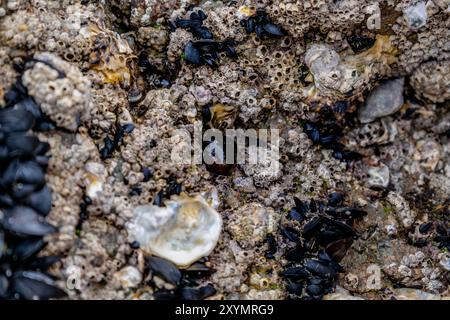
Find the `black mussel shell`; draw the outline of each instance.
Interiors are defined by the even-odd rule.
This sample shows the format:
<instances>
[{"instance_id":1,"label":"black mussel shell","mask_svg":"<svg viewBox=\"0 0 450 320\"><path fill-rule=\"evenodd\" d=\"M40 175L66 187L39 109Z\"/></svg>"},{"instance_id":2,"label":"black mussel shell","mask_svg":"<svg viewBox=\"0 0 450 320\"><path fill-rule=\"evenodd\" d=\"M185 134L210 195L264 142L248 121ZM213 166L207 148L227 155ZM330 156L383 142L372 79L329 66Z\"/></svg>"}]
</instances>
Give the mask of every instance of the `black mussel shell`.
<instances>
[{"instance_id":1,"label":"black mussel shell","mask_svg":"<svg viewBox=\"0 0 450 320\"><path fill-rule=\"evenodd\" d=\"M287 291L291 294L298 295L299 297L302 293L303 289L303 284L301 283L292 282L288 282L287 286L286 287Z\"/></svg>"},{"instance_id":2,"label":"black mussel shell","mask_svg":"<svg viewBox=\"0 0 450 320\"><path fill-rule=\"evenodd\" d=\"M60 260L60 257L56 256L42 256L44 257L39 257L34 259L29 265L29 269L30 268L34 270L45 271L47 270L53 265Z\"/></svg>"},{"instance_id":3,"label":"black mussel shell","mask_svg":"<svg viewBox=\"0 0 450 320\"><path fill-rule=\"evenodd\" d=\"M196 65L201 65L201 58L199 49L191 42L188 42L188 43L185 48L184 53L184 59L187 61Z\"/></svg>"},{"instance_id":4,"label":"black mussel shell","mask_svg":"<svg viewBox=\"0 0 450 320\"><path fill-rule=\"evenodd\" d=\"M309 211L309 206L307 204L296 197L294 197L295 207L298 212L304 215L305 214Z\"/></svg>"},{"instance_id":5,"label":"black mussel shell","mask_svg":"<svg viewBox=\"0 0 450 320\"><path fill-rule=\"evenodd\" d=\"M253 33L255 30L255 21L253 17L250 17L247 21L246 19L245 28L246 32L249 33Z\"/></svg>"},{"instance_id":6,"label":"black mussel shell","mask_svg":"<svg viewBox=\"0 0 450 320\"><path fill-rule=\"evenodd\" d=\"M199 20L203 20L202 21L207 19L207 15L205 14L203 10L199 10L197 13L199 18L201 19Z\"/></svg>"},{"instance_id":7,"label":"black mussel shell","mask_svg":"<svg viewBox=\"0 0 450 320\"><path fill-rule=\"evenodd\" d=\"M29 156L33 155L38 147L40 142L38 138L34 136L25 135L20 133L16 133L7 136L5 140L7 148L8 148L9 152L8 156L12 158L14 157Z\"/></svg>"},{"instance_id":8,"label":"black mussel shell","mask_svg":"<svg viewBox=\"0 0 450 320\"><path fill-rule=\"evenodd\" d=\"M303 227L303 236L306 240L307 239L312 237L319 232L322 226L322 222L323 222L322 218L318 217L316 217L309 222Z\"/></svg>"},{"instance_id":9,"label":"black mussel shell","mask_svg":"<svg viewBox=\"0 0 450 320\"><path fill-rule=\"evenodd\" d=\"M12 197L10 195L6 194L0 194L0 206L5 207L12 207L14 205L14 201Z\"/></svg>"},{"instance_id":10,"label":"black mussel shell","mask_svg":"<svg viewBox=\"0 0 450 320\"><path fill-rule=\"evenodd\" d=\"M321 277L330 278L335 278L336 276L336 271L327 263L322 261L316 260L310 260L306 261L305 266L308 271Z\"/></svg>"},{"instance_id":11,"label":"black mussel shell","mask_svg":"<svg viewBox=\"0 0 450 320\"><path fill-rule=\"evenodd\" d=\"M128 134L132 133L135 128L134 124L130 123L128 123L122 126L122 128L123 132L127 134Z\"/></svg>"},{"instance_id":12,"label":"black mussel shell","mask_svg":"<svg viewBox=\"0 0 450 320\"><path fill-rule=\"evenodd\" d=\"M299 232L295 229L291 227L287 226L289 227L281 227L280 230L282 236L293 242L297 242L300 240L300 236Z\"/></svg>"},{"instance_id":13,"label":"black mussel shell","mask_svg":"<svg viewBox=\"0 0 450 320\"><path fill-rule=\"evenodd\" d=\"M182 300L202 300L215 294L216 292L215 288L212 285L208 284L208 285L198 288L184 287L180 289L180 296Z\"/></svg>"},{"instance_id":14,"label":"black mussel shell","mask_svg":"<svg viewBox=\"0 0 450 320\"><path fill-rule=\"evenodd\" d=\"M374 45L376 40L373 38L358 35L354 35L347 38L347 41L354 53L359 53L365 51L369 49Z\"/></svg>"},{"instance_id":15,"label":"black mussel shell","mask_svg":"<svg viewBox=\"0 0 450 320\"><path fill-rule=\"evenodd\" d=\"M37 211L38 213L45 216L50 212L52 203L52 194L50 190L47 186L44 186L43 188L37 191L32 193L24 200L24 204L25 204L30 207Z\"/></svg>"},{"instance_id":16,"label":"black mussel shell","mask_svg":"<svg viewBox=\"0 0 450 320\"><path fill-rule=\"evenodd\" d=\"M305 250L301 245L297 245L297 246L289 251L285 254L285 258L289 261L296 262L300 262L304 259L305 255Z\"/></svg>"},{"instance_id":17,"label":"black mussel shell","mask_svg":"<svg viewBox=\"0 0 450 320\"><path fill-rule=\"evenodd\" d=\"M14 109L21 110L25 110L29 112L33 115L35 119L39 119L43 117L43 115L39 106L32 98L28 97L18 102L14 107Z\"/></svg>"},{"instance_id":18,"label":"black mussel shell","mask_svg":"<svg viewBox=\"0 0 450 320\"><path fill-rule=\"evenodd\" d=\"M306 291L309 295L318 299L322 298L320 297L323 293L321 286L313 284L312 284L308 286L307 285Z\"/></svg>"},{"instance_id":19,"label":"black mussel shell","mask_svg":"<svg viewBox=\"0 0 450 320\"><path fill-rule=\"evenodd\" d=\"M47 300L53 298L60 298L66 296L66 293L61 289L56 286L54 280L48 276L40 272L32 271L21 271L14 273L12 283L14 291L18 294L20 298L30 300Z\"/></svg>"},{"instance_id":20,"label":"black mussel shell","mask_svg":"<svg viewBox=\"0 0 450 320\"><path fill-rule=\"evenodd\" d=\"M35 190L44 186L45 182L45 174L41 167L37 163L33 161L22 161L18 159L14 159L7 167L3 173L1 177L0 184L7 189L19 185L17 184L29 185L33 186Z\"/></svg>"},{"instance_id":21,"label":"black mussel shell","mask_svg":"<svg viewBox=\"0 0 450 320\"><path fill-rule=\"evenodd\" d=\"M304 279L311 275L310 274L304 267L292 267L285 269L282 273L283 276L287 278L294 279Z\"/></svg>"},{"instance_id":22,"label":"black mussel shell","mask_svg":"<svg viewBox=\"0 0 450 320\"><path fill-rule=\"evenodd\" d=\"M345 239L340 239L328 244L325 249L325 250L330 257L335 261L339 262L344 258L346 254L348 249L349 249L353 242L352 238L343 238Z\"/></svg>"},{"instance_id":23,"label":"black mussel shell","mask_svg":"<svg viewBox=\"0 0 450 320\"><path fill-rule=\"evenodd\" d=\"M428 223L424 223L419 226L419 231L421 234L425 234L429 232L429 231L433 225L434 224L430 222Z\"/></svg>"},{"instance_id":24,"label":"black mussel shell","mask_svg":"<svg viewBox=\"0 0 450 320\"><path fill-rule=\"evenodd\" d=\"M183 270L183 273L187 275L191 278L199 278L204 277L210 275L215 271L204 264L199 262L196 262L190 266L186 269Z\"/></svg>"},{"instance_id":25,"label":"black mussel shell","mask_svg":"<svg viewBox=\"0 0 450 320\"><path fill-rule=\"evenodd\" d=\"M185 29L191 27L193 23L190 19L176 19L175 24L178 28L183 28Z\"/></svg>"},{"instance_id":26,"label":"black mussel shell","mask_svg":"<svg viewBox=\"0 0 450 320\"><path fill-rule=\"evenodd\" d=\"M342 193L338 192L334 192L330 194L328 198L328 205L329 205L334 207L342 203L342 202L344 198Z\"/></svg>"},{"instance_id":27,"label":"black mussel shell","mask_svg":"<svg viewBox=\"0 0 450 320\"><path fill-rule=\"evenodd\" d=\"M304 221L305 217L302 213L299 212L296 208L292 208L288 214L288 218L292 220L294 220L300 222Z\"/></svg>"},{"instance_id":28,"label":"black mussel shell","mask_svg":"<svg viewBox=\"0 0 450 320\"><path fill-rule=\"evenodd\" d=\"M177 269L175 265L168 261L164 259L152 256L146 258L151 270L157 275L162 277L168 282L175 285L179 284L181 279L181 272Z\"/></svg>"},{"instance_id":29,"label":"black mussel shell","mask_svg":"<svg viewBox=\"0 0 450 320\"><path fill-rule=\"evenodd\" d=\"M258 37L260 37L260 38L264 36L264 29L262 25L258 24L256 25L255 26L255 31Z\"/></svg>"},{"instance_id":30,"label":"black mussel shell","mask_svg":"<svg viewBox=\"0 0 450 320\"><path fill-rule=\"evenodd\" d=\"M40 215L32 209L28 207L20 206L15 207L7 210L3 218L0 222L3 226L3 228L9 231L20 235L31 236L42 236L53 233L57 231L57 229L45 221L43 216Z\"/></svg>"},{"instance_id":31,"label":"black mussel shell","mask_svg":"<svg viewBox=\"0 0 450 320\"><path fill-rule=\"evenodd\" d=\"M156 291L153 295L155 300L176 300L177 298L177 296L173 291L165 289L163 289Z\"/></svg>"},{"instance_id":32,"label":"black mussel shell","mask_svg":"<svg viewBox=\"0 0 450 320\"><path fill-rule=\"evenodd\" d=\"M7 109L0 109L0 131L7 133L14 132L25 132L32 128L34 124L35 118L32 113L26 110L14 109L9 108Z\"/></svg>"},{"instance_id":33,"label":"black mussel shell","mask_svg":"<svg viewBox=\"0 0 450 320\"><path fill-rule=\"evenodd\" d=\"M36 238L27 239L22 241L21 241L14 247L13 254L13 260L20 261L24 261L34 256L45 247L46 244L44 240L40 237Z\"/></svg>"},{"instance_id":34,"label":"black mussel shell","mask_svg":"<svg viewBox=\"0 0 450 320\"><path fill-rule=\"evenodd\" d=\"M191 29L194 36L201 39L213 39L213 35L210 30L206 27L202 26L198 26Z\"/></svg>"},{"instance_id":35,"label":"black mussel shell","mask_svg":"<svg viewBox=\"0 0 450 320\"><path fill-rule=\"evenodd\" d=\"M281 28L276 25L272 23L268 22L269 23L265 23L263 26L264 31L271 36L280 37L285 35L285 33Z\"/></svg>"}]
</instances>

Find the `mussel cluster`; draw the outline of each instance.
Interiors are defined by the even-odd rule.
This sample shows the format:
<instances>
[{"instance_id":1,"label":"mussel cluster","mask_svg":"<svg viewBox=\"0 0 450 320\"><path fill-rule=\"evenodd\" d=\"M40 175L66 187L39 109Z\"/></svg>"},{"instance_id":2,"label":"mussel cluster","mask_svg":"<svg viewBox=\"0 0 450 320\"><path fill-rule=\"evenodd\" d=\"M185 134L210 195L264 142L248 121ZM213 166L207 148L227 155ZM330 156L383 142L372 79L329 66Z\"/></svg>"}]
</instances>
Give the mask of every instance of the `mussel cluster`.
<instances>
[{"instance_id":1,"label":"mussel cluster","mask_svg":"<svg viewBox=\"0 0 450 320\"><path fill-rule=\"evenodd\" d=\"M289 242L289 246L295 245L285 253L285 259L290 262L282 273L287 282L287 291L293 297L302 297L302 299L321 299L324 295L332 292L339 273L345 272L343 268L339 263L344 257L358 233L352 227L354 220L365 216L366 212L360 209L343 205L343 197L341 193L336 192L331 194L326 202L312 200L307 203L295 198L295 207L288 213L286 222L280 229L281 235Z\"/></svg>"},{"instance_id":2,"label":"mussel cluster","mask_svg":"<svg viewBox=\"0 0 450 320\"><path fill-rule=\"evenodd\" d=\"M333 150L332 154L334 158L346 161L359 160L363 157L360 153L353 151L348 150L343 144L338 141L340 137L340 130L338 126L334 126L329 128L323 128L320 130L318 125L312 122L304 120L306 121L302 121L302 125L305 132L315 145L316 144L320 145L325 148Z\"/></svg>"},{"instance_id":3,"label":"mussel cluster","mask_svg":"<svg viewBox=\"0 0 450 320\"><path fill-rule=\"evenodd\" d=\"M100 150L100 156L102 159L106 159L110 157L113 153L121 144L125 135L126 134L130 134L134 129L134 125L130 123L122 125L117 125L114 134L113 138L108 137L107 135L104 139L104 145Z\"/></svg>"},{"instance_id":4,"label":"mussel cluster","mask_svg":"<svg viewBox=\"0 0 450 320\"><path fill-rule=\"evenodd\" d=\"M207 27L203 26L203 21L208 17L201 9L196 12L192 12L189 19L176 19L174 23L171 23L171 29L181 28L185 29L192 33L197 40L188 42L184 50L183 59L195 65L207 65L211 67L217 66L219 62L219 53L225 52L226 55L234 59L238 57L234 46L237 44L231 40L226 40L222 42L213 40L214 37L212 33Z\"/></svg>"},{"instance_id":5,"label":"mussel cluster","mask_svg":"<svg viewBox=\"0 0 450 320\"><path fill-rule=\"evenodd\" d=\"M249 34L255 32L259 38L272 37L282 37L288 34L283 29L272 22L264 10L257 10L256 14L246 19L241 20L241 24Z\"/></svg>"},{"instance_id":6,"label":"mussel cluster","mask_svg":"<svg viewBox=\"0 0 450 320\"><path fill-rule=\"evenodd\" d=\"M169 283L175 286L174 290L160 289L154 293L154 298L157 300L202 300L215 294L216 291L212 284L208 284L200 286L198 282L203 278L211 274L213 271L203 263L197 262L190 266L189 268L182 270L177 269L175 265L168 261L154 256L148 256L146 260L149 271L162 278Z\"/></svg>"},{"instance_id":7,"label":"mussel cluster","mask_svg":"<svg viewBox=\"0 0 450 320\"><path fill-rule=\"evenodd\" d=\"M414 246L421 247L425 247L428 243L427 238L431 239L436 242L439 249L446 249L450 251L450 225L448 221L443 221L434 223L432 222L424 223L419 226L419 233L425 237L414 241L411 241ZM450 212L446 212L447 216Z\"/></svg>"},{"instance_id":8,"label":"mussel cluster","mask_svg":"<svg viewBox=\"0 0 450 320\"><path fill-rule=\"evenodd\" d=\"M174 23L171 24L172 29L178 28L182 28L187 30L193 34L195 38L202 39L213 39L213 35L211 31L207 27L203 26L203 21L206 20L207 16L201 9L196 12L192 12L189 19L181 19L177 18Z\"/></svg>"},{"instance_id":9,"label":"mussel cluster","mask_svg":"<svg viewBox=\"0 0 450 320\"><path fill-rule=\"evenodd\" d=\"M45 218L51 210L52 200L51 191L46 185L45 174L49 158L46 154L49 150L49 144L41 141L29 133L30 129L40 130L50 128L43 116L39 107L27 93L26 88L19 82L5 95L6 107L0 110L0 299L47 299L61 297L65 295L64 291L55 285L55 279L45 272L59 259L55 256L37 256L46 244L43 237L57 231L55 227L46 222Z\"/></svg>"}]
</instances>

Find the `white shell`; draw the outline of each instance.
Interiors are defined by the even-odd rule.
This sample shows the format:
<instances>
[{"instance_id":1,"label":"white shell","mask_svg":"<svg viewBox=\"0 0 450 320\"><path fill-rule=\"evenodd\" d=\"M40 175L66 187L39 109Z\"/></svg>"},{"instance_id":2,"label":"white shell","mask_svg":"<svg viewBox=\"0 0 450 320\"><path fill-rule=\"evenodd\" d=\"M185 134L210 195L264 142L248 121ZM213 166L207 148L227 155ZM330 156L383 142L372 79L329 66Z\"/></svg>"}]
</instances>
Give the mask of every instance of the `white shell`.
<instances>
[{"instance_id":1,"label":"white shell","mask_svg":"<svg viewBox=\"0 0 450 320\"><path fill-rule=\"evenodd\" d=\"M141 244L141 248L149 253L171 261L179 267L187 267L199 259L210 254L216 245L222 229L222 219L219 213L214 209L200 196L194 197L179 197L174 200L167 201L165 207L160 207L152 205L143 205L139 206L134 209L134 218L127 226L130 236Z\"/></svg>"}]
</instances>

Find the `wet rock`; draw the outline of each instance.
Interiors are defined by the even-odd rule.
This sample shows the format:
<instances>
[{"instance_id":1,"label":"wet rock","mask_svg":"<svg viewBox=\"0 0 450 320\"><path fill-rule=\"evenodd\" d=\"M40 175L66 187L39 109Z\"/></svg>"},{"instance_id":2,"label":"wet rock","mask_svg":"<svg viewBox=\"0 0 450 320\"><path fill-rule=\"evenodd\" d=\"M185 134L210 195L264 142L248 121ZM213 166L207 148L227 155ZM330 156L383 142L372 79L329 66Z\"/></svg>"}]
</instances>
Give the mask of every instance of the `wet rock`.
<instances>
[{"instance_id":1,"label":"wet rock","mask_svg":"<svg viewBox=\"0 0 450 320\"><path fill-rule=\"evenodd\" d=\"M359 120L363 123L368 123L373 121L378 118L390 115L398 111L402 106L404 102L403 94L404 78L398 78L400 79L391 80L384 83L371 92L367 99L365 104L359 111Z\"/></svg>"}]
</instances>

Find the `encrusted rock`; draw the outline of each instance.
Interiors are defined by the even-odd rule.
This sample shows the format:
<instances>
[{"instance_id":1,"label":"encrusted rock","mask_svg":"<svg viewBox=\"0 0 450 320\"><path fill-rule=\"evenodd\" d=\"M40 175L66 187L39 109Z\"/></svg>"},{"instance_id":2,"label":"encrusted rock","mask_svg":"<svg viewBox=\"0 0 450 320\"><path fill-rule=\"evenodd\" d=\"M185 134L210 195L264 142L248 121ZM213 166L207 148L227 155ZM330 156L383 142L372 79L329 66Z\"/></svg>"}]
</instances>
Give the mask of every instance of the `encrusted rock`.
<instances>
[{"instance_id":1,"label":"encrusted rock","mask_svg":"<svg viewBox=\"0 0 450 320\"><path fill-rule=\"evenodd\" d=\"M60 127L73 131L77 129L83 116L89 115L90 87L90 82L83 76L78 68L49 53L34 54L34 61L30 62L34 64L27 70L23 74L22 81L27 88L29 93L40 106L43 112Z\"/></svg>"},{"instance_id":2,"label":"encrusted rock","mask_svg":"<svg viewBox=\"0 0 450 320\"><path fill-rule=\"evenodd\" d=\"M220 214L204 200L200 195L196 197L181 197L167 202L165 207L160 207L153 205L143 205L139 206L134 209L134 218L127 226L131 237L140 243L143 249L150 253L161 257L173 262L180 267L187 267L202 257L209 255L216 245L222 229L222 220Z\"/></svg>"},{"instance_id":3,"label":"encrusted rock","mask_svg":"<svg viewBox=\"0 0 450 320\"><path fill-rule=\"evenodd\" d=\"M414 222L416 214L410 207L408 203L403 197L396 193L392 192L390 192L386 198L389 202L389 203L393 205L395 209L395 211L399 220L405 228L407 228L411 227Z\"/></svg>"},{"instance_id":4,"label":"encrusted rock","mask_svg":"<svg viewBox=\"0 0 450 320\"><path fill-rule=\"evenodd\" d=\"M421 65L415 70L410 79L410 82L412 86L416 91L417 96L426 98L435 103L441 103L450 99L450 86L448 85L450 82L450 60L446 60L444 61L430 61Z\"/></svg>"},{"instance_id":5,"label":"encrusted rock","mask_svg":"<svg viewBox=\"0 0 450 320\"><path fill-rule=\"evenodd\" d=\"M237 242L244 248L253 248L264 241L268 234L275 232L277 229L279 216L273 209L265 207L257 203L249 203L231 213L228 217L228 221L227 228Z\"/></svg>"}]
</instances>

